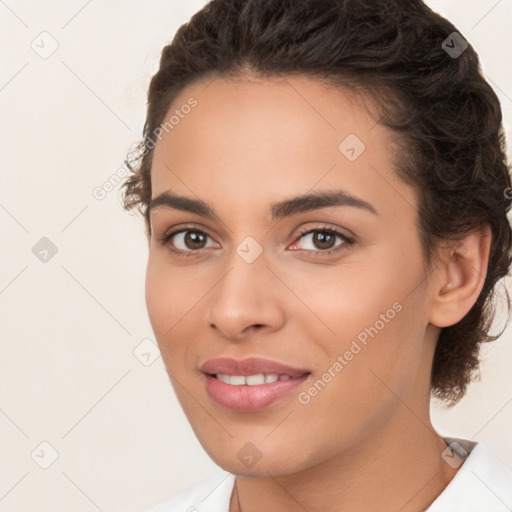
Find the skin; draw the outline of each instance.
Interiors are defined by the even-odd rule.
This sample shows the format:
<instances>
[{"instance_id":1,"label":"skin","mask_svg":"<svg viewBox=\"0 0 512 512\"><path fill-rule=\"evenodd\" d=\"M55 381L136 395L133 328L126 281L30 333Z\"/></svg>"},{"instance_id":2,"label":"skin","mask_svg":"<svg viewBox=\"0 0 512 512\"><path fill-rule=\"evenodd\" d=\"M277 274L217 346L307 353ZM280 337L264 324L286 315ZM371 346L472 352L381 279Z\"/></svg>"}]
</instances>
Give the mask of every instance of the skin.
<instances>
[{"instance_id":1,"label":"skin","mask_svg":"<svg viewBox=\"0 0 512 512\"><path fill-rule=\"evenodd\" d=\"M219 466L237 475L229 511L255 511L425 511L457 473L440 456L447 446L432 427L429 413L431 361L440 328L455 324L470 310L484 283L491 237L488 228L440 251L438 263L427 273L416 228L417 198L414 190L399 180L392 167L392 131L380 125L369 98L363 105L344 91L305 77L261 79L245 76L233 81L221 79L189 85L172 104L172 111L193 96L199 104L157 143L152 166L152 198L166 191L207 202L220 218L216 220L162 206L152 210L146 285L146 302L150 319L168 373L181 406L204 449ZM220 407L208 397L199 367L210 358L221 357L264 357L312 372L297 392L259 412L234 412ZM342 189L370 203L379 215L349 206L328 207L271 220L269 205L308 192ZM403 307L308 404L300 404L297 394L308 390L366 328L374 325L396 302ZM301 228L321 230L327 224L356 240L350 247L338 236L331 244L341 250L325 256L311 233L300 238ZM159 241L169 230L191 224L209 235L201 250L178 234L165 245ZM364 142L366 150L352 163L338 150L338 144L351 132ZM249 264L235 250L248 235L254 238L264 252ZM250 468L236 454L249 441L262 457ZM179 256L171 251L175 248L194 253L191 257Z\"/></svg>"}]
</instances>

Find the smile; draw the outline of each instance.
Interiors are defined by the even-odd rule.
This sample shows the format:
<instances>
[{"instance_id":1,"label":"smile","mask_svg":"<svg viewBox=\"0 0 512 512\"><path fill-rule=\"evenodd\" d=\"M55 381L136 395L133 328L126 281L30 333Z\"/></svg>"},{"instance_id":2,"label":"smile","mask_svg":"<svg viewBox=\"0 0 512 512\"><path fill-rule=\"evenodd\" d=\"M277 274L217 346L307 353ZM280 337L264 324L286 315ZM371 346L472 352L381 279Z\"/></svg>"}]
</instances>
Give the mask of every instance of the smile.
<instances>
[{"instance_id":1,"label":"smile","mask_svg":"<svg viewBox=\"0 0 512 512\"><path fill-rule=\"evenodd\" d=\"M288 375L268 374L258 374L245 376L241 375L231 375L219 373L220 374L215 375L216 378L227 384L238 386L241 385L250 385L248 386L260 385L268 383L273 383L279 380L288 380L292 378Z\"/></svg>"}]
</instances>

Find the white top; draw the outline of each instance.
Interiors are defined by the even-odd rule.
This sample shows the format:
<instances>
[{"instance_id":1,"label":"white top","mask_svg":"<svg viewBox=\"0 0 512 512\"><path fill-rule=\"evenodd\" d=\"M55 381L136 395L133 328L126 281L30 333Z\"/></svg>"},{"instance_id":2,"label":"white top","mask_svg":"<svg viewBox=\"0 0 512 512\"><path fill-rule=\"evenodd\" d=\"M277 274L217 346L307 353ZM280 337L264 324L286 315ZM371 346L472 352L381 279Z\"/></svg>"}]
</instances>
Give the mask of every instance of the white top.
<instances>
[{"instance_id":1,"label":"white top","mask_svg":"<svg viewBox=\"0 0 512 512\"><path fill-rule=\"evenodd\" d=\"M445 489L425 512L512 512L512 471L498 459L482 444L459 439L445 439L455 452L465 459L455 476ZM230 499L235 481L235 475L225 471L221 471L213 474L166 501L143 512L228 512ZM465 448L467 452L460 452L454 442ZM450 457L444 460L449 461Z\"/></svg>"}]
</instances>

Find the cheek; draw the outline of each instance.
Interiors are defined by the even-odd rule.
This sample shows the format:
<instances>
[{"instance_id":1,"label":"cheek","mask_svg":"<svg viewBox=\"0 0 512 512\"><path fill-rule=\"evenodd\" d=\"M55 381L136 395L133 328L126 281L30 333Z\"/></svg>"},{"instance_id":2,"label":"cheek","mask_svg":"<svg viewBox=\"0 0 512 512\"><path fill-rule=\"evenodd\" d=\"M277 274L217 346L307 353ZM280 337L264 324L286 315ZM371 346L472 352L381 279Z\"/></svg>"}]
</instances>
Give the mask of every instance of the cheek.
<instances>
[{"instance_id":1,"label":"cheek","mask_svg":"<svg viewBox=\"0 0 512 512\"><path fill-rule=\"evenodd\" d=\"M157 261L150 252L146 273L145 286L145 297L146 305L151 324L159 345L165 329L165 324L167 325L166 329L171 328L170 307L173 302L169 285L169 279L164 276Z\"/></svg>"},{"instance_id":2,"label":"cheek","mask_svg":"<svg viewBox=\"0 0 512 512\"><path fill-rule=\"evenodd\" d=\"M145 290L145 297L148 314L155 335L162 352L174 335L179 326L179 320L184 317L191 306L188 302L193 302L194 294L190 287L187 288L185 283L180 275L179 270L173 269L165 262L163 256L150 254L146 271Z\"/></svg>"},{"instance_id":3,"label":"cheek","mask_svg":"<svg viewBox=\"0 0 512 512\"><path fill-rule=\"evenodd\" d=\"M419 285L423 278L422 260L412 249L408 252L392 249L400 246L394 241L388 246L379 246L368 250L364 259L354 255L338 267L321 267L309 274L307 280L296 273L297 295L304 298L308 308L307 314L300 316L302 324L311 339L321 339L322 365L328 367L336 361L337 356L347 354L346 360L358 360L361 364L349 365L374 368L388 374L397 363L406 368L419 357L423 332L425 328L424 307Z\"/></svg>"},{"instance_id":4,"label":"cheek","mask_svg":"<svg viewBox=\"0 0 512 512\"><path fill-rule=\"evenodd\" d=\"M193 352L194 346L193 339L198 327L197 319L202 313L201 308L204 303L204 296L208 289L208 279L199 279L196 273L185 272L177 267L173 268L166 259L164 254L150 254L146 271L145 290L145 298L149 319L165 365L168 371L178 376L185 374L185 366L182 361L195 357Z\"/></svg>"},{"instance_id":5,"label":"cheek","mask_svg":"<svg viewBox=\"0 0 512 512\"><path fill-rule=\"evenodd\" d=\"M396 311L392 306L403 301L407 285L394 274L404 273L397 269L398 264L388 265L385 259L375 252L371 258L360 259L355 257L338 266L322 267L311 270L308 274L296 273L293 277L296 295L307 305L307 314L302 316L303 321L308 323L320 333L340 339L347 339L355 337L361 332L379 322L382 314L394 318Z\"/></svg>"}]
</instances>

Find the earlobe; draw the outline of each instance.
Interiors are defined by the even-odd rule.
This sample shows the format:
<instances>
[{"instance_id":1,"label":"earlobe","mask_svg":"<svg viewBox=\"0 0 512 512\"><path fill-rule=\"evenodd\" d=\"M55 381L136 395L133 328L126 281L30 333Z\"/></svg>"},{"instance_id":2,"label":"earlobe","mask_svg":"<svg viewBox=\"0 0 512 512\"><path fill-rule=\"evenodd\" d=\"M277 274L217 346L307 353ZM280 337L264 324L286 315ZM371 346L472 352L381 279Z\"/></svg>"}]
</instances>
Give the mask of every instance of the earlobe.
<instances>
[{"instance_id":1,"label":"earlobe","mask_svg":"<svg viewBox=\"0 0 512 512\"><path fill-rule=\"evenodd\" d=\"M471 233L463 239L452 244L438 265L433 282L431 308L429 322L438 327L446 327L456 324L467 314L478 298L484 284L487 271L491 239L491 228L487 226L481 230Z\"/></svg>"}]
</instances>

